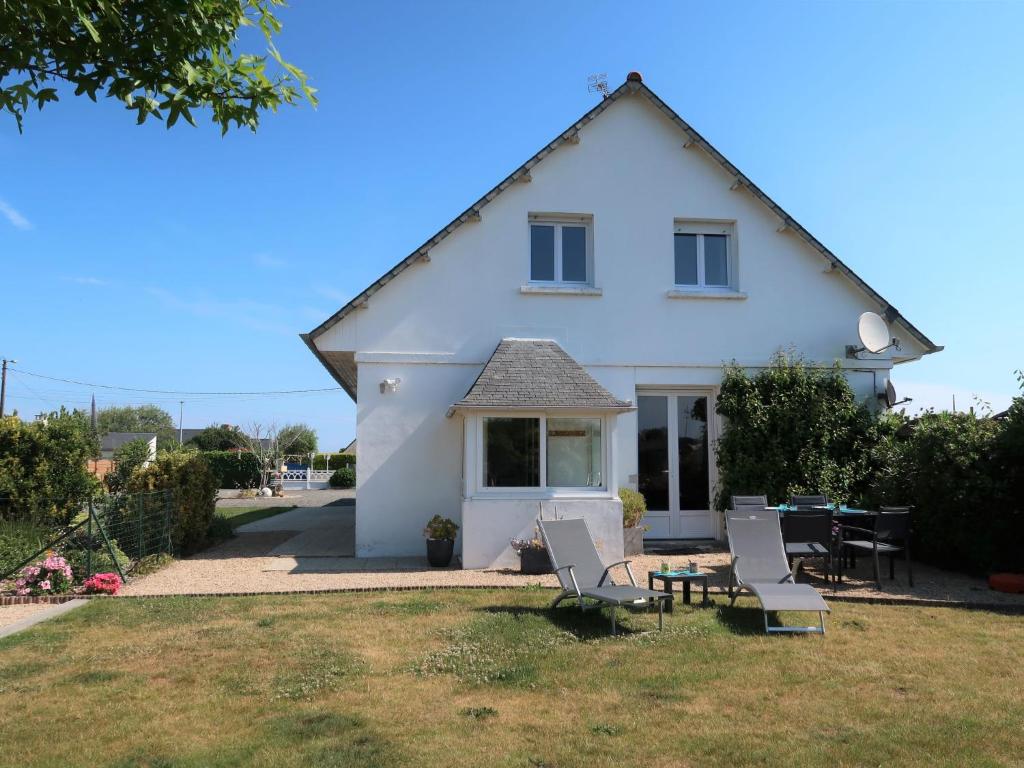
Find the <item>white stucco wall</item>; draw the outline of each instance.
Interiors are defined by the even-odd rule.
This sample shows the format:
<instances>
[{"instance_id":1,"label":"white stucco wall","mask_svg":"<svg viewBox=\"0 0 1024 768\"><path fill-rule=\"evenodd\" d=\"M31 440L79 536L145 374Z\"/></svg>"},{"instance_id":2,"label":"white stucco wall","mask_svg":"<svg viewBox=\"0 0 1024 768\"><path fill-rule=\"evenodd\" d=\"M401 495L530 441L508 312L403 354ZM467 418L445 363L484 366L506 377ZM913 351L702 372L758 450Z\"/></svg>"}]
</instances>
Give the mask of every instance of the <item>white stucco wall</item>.
<instances>
[{"instance_id":1,"label":"white stucco wall","mask_svg":"<svg viewBox=\"0 0 1024 768\"><path fill-rule=\"evenodd\" d=\"M681 132L641 96L619 99L581 131L581 143L561 147L532 169L532 182L513 185L483 208L481 222L465 224L431 251L430 260L407 269L315 341L322 351L354 351L359 368L357 431L358 442L357 545L359 554L422 554L421 526L434 512L455 518L476 504L462 504L462 418L446 419L445 409L465 393L502 336L554 338L617 397L634 400L638 386L717 386L723 363L734 360L750 368L763 367L780 348L793 348L812 361L826 364L841 359L857 392L869 399L883 389L892 364L889 353L858 362L845 360L845 345L856 342L856 320L862 312L883 309L790 232L778 232L779 220L745 190L730 190L731 178L698 148L684 149ZM529 280L529 213L575 213L593 216L594 282L601 296L529 295L519 289ZM673 299L666 295L673 286L673 225L678 218L735 221L739 299ZM635 416L626 414L615 433L616 478L623 483L636 471ZM509 539L523 516L516 510L499 534L475 533L476 522L465 521L474 540ZM380 394L379 383L383 378L402 378L399 393ZM896 325L907 356L925 351ZM856 267L858 254L846 254L846 261Z\"/></svg>"},{"instance_id":2,"label":"white stucco wall","mask_svg":"<svg viewBox=\"0 0 1024 768\"><path fill-rule=\"evenodd\" d=\"M571 499L542 501L523 499L476 499L462 501L462 552L464 567L472 569L489 568L519 568L519 558L509 545L510 538L530 539L534 536L537 519L585 518L602 560L606 566L621 560L623 555L622 509L618 499Z\"/></svg>"}]
</instances>

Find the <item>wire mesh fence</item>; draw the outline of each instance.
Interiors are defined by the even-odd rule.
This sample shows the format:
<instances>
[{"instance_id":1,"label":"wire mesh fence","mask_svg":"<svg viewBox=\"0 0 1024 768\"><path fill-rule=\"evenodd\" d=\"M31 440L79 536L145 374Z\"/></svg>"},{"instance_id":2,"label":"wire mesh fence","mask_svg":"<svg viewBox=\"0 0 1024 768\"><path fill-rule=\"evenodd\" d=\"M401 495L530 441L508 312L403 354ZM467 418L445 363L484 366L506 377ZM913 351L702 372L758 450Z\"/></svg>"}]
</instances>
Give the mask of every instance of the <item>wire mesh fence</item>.
<instances>
[{"instance_id":1,"label":"wire mesh fence","mask_svg":"<svg viewBox=\"0 0 1024 768\"><path fill-rule=\"evenodd\" d=\"M174 554L171 532L174 498L173 491L157 491L148 493L118 494L71 504L45 501L30 505L16 504L0 499L0 582L12 578L26 566L52 553L63 557L72 569L74 582L80 583L96 573L116 573L125 581L141 560L153 555Z\"/></svg>"}]
</instances>

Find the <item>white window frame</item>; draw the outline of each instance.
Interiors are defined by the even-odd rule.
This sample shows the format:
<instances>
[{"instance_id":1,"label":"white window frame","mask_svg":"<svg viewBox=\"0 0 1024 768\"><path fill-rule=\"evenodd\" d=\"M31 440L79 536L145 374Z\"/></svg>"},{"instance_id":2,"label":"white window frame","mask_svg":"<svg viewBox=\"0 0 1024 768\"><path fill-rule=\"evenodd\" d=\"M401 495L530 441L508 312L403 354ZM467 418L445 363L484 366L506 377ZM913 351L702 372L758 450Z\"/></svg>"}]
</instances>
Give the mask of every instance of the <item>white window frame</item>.
<instances>
[{"instance_id":1,"label":"white window frame","mask_svg":"<svg viewBox=\"0 0 1024 768\"><path fill-rule=\"evenodd\" d=\"M593 216L581 214L540 214L530 213L528 217L527 240L527 272L529 285L546 286L558 286L589 287L594 285L593 232ZM563 279L562 238L562 226L584 227L585 231L585 249L586 279L582 281L568 281ZM534 280L532 273L532 235L530 227L534 225L554 226L555 230L554 237L554 280Z\"/></svg>"},{"instance_id":2,"label":"white window frame","mask_svg":"<svg viewBox=\"0 0 1024 768\"><path fill-rule=\"evenodd\" d=\"M674 224L672 247L672 283L675 290L682 292L688 291L697 292L724 292L733 293L739 291L738 278L738 262L736 228L734 221L681 220L677 219ZM685 284L676 283L675 264L675 236L681 234L697 235L697 284ZM727 281L724 285L717 284L711 285L706 284L706 273L704 246L704 235L726 235L726 259Z\"/></svg>"},{"instance_id":3,"label":"white window frame","mask_svg":"<svg viewBox=\"0 0 1024 768\"><path fill-rule=\"evenodd\" d=\"M586 496L608 497L609 466L612 416L591 411L544 412L540 411L495 410L475 414L475 458L473 472L473 495L483 497L530 498L564 498ZM484 473L484 423L485 418L512 418L539 419L540 438L540 485L523 487L490 487L486 485ZM547 485L547 418L588 418L601 420L601 469L602 485L593 487L582 486L552 487Z\"/></svg>"}]
</instances>

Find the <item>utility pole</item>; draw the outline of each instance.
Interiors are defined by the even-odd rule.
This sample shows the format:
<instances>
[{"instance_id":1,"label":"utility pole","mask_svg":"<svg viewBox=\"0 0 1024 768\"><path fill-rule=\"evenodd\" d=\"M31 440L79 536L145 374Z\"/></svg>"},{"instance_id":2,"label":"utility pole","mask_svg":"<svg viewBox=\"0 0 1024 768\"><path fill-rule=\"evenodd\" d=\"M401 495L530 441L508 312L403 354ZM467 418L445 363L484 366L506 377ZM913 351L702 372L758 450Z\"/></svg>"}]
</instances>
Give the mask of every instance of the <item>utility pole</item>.
<instances>
[{"instance_id":1,"label":"utility pole","mask_svg":"<svg viewBox=\"0 0 1024 768\"><path fill-rule=\"evenodd\" d=\"M183 442L183 428L182 430L183 422L182 420L183 416L183 400L179 400L179 446L181 446Z\"/></svg>"},{"instance_id":2,"label":"utility pole","mask_svg":"<svg viewBox=\"0 0 1024 768\"><path fill-rule=\"evenodd\" d=\"M2 374L0 374L0 419L4 416L5 401L6 393L6 387L8 364L16 364L17 360L9 360L5 358L2 361Z\"/></svg>"}]
</instances>

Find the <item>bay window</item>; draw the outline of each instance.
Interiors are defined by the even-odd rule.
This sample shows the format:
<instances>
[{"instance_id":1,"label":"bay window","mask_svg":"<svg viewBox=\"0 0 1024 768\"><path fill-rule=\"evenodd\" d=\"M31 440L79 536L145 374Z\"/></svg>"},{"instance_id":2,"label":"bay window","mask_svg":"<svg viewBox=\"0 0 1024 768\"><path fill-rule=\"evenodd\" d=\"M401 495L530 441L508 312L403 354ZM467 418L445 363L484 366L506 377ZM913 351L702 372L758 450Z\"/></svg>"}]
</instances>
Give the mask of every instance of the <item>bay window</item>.
<instances>
[{"instance_id":1,"label":"bay window","mask_svg":"<svg viewBox=\"0 0 1024 768\"><path fill-rule=\"evenodd\" d=\"M533 416L486 416L481 418L480 483L481 489L561 489L596 490L605 488L605 456L603 419L599 416L550 417L541 414Z\"/></svg>"}]
</instances>

